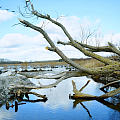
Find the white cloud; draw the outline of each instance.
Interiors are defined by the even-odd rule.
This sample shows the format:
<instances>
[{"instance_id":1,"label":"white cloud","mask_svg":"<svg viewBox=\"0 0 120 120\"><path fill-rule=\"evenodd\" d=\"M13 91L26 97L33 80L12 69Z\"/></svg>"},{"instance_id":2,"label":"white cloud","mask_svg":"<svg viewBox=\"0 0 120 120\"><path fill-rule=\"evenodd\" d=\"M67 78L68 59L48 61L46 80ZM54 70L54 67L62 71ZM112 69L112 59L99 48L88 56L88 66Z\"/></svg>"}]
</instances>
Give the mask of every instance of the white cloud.
<instances>
[{"instance_id":1,"label":"white cloud","mask_svg":"<svg viewBox=\"0 0 120 120\"><path fill-rule=\"evenodd\" d=\"M57 59L54 57L51 56L56 56L56 54L45 49L45 48L48 44L43 38L40 34L39 36L39 34L33 37L30 37L26 35L20 34L8 34L4 36L0 41L0 49L1 55L0 53L0 58L6 58L14 60L24 60L22 61L27 60L42 60Z\"/></svg>"},{"instance_id":2,"label":"white cloud","mask_svg":"<svg viewBox=\"0 0 120 120\"><path fill-rule=\"evenodd\" d=\"M12 12L8 12L7 10L0 10L0 23L7 20L11 19L14 15Z\"/></svg>"},{"instance_id":3,"label":"white cloud","mask_svg":"<svg viewBox=\"0 0 120 120\"><path fill-rule=\"evenodd\" d=\"M8 48L12 48L22 46L29 47L33 46L37 46L41 44L45 44L45 43L41 35L38 35L34 37L30 37L26 35L22 34L18 33L20 34L16 33L13 33L15 34L8 34L3 37L0 41L1 45L0 43L0 47Z\"/></svg>"},{"instance_id":4,"label":"white cloud","mask_svg":"<svg viewBox=\"0 0 120 120\"><path fill-rule=\"evenodd\" d=\"M34 36L30 36L18 33L15 33L11 34L7 34L2 38L0 40L0 58L6 58L14 60L47 60L60 59L60 58L56 53L52 52L49 51L45 49L46 46L50 46L49 45L42 35L38 33L37 35L35 34ZM90 26L88 27L94 27L94 24L93 24L88 20L85 19L85 21L77 17L73 16L69 17L65 17L61 19L59 19L60 23L61 21L65 26L74 39L79 40L80 40L81 28L80 30L81 25L85 27L88 25ZM63 41L68 41L68 39L60 28L56 26L51 23L45 23L47 24L45 28L51 39L56 43L56 41L60 40ZM66 55L71 58L80 58L85 56L80 52L74 48L70 46L66 46L58 45L59 47L65 54ZM116 33L118 34L107 34L103 36L99 37L99 41L100 45L106 45L108 41L110 42L117 43L117 45L120 41L120 33ZM87 42L92 45L96 45L96 37L95 39L94 36ZM43 25L42 24L42 22L40 22L39 26ZM96 20L95 24L98 23L98 20ZM34 32L33 30L29 32ZM25 30L24 28L23 30Z\"/></svg>"}]
</instances>

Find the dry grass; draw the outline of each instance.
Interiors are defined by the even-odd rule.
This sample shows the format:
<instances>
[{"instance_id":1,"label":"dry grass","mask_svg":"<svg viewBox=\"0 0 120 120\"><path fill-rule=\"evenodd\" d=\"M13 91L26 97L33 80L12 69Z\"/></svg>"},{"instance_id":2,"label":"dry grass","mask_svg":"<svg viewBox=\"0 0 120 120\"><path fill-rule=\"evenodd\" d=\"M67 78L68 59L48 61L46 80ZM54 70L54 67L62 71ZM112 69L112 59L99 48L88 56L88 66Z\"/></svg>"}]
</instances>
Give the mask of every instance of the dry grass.
<instances>
[{"instance_id":1,"label":"dry grass","mask_svg":"<svg viewBox=\"0 0 120 120\"><path fill-rule=\"evenodd\" d=\"M61 62L55 61L48 61L44 62L35 62L31 63L29 62L25 62L18 64L0 64L0 66L4 67L6 69L11 66L14 66L14 68L18 68L16 67L21 66L21 68L26 69L27 69L28 66L30 66L34 68L35 67L39 67L48 66L48 65L52 67L62 65L67 66L68 64L66 62L62 61ZM89 68L92 68L104 66L104 64L94 59L82 59L78 60L75 60L73 61L81 65L82 66Z\"/></svg>"},{"instance_id":2,"label":"dry grass","mask_svg":"<svg viewBox=\"0 0 120 120\"><path fill-rule=\"evenodd\" d=\"M94 59L90 59L86 60L78 61L76 62L79 63L81 66L89 68L92 68L104 66L104 64L99 61L98 61Z\"/></svg>"}]
</instances>

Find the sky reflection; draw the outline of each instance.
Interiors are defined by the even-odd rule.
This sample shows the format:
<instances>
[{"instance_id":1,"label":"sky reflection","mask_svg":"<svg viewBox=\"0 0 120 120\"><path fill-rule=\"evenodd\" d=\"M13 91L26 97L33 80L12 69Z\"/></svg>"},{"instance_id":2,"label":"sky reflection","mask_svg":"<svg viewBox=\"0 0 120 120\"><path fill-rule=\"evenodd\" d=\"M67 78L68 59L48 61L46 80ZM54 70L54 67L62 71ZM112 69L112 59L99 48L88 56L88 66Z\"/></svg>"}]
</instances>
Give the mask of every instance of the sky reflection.
<instances>
[{"instance_id":1,"label":"sky reflection","mask_svg":"<svg viewBox=\"0 0 120 120\"><path fill-rule=\"evenodd\" d=\"M41 94L45 94L48 98L48 100L45 105L46 107L46 105L53 109L61 107L66 108L68 108L70 106L71 102L69 99L69 94L73 94L73 93L72 89L73 91L72 81L73 79L76 83L76 85L78 89L80 88L87 82L88 78L84 77L73 77L68 79L67 79L58 84L59 85L55 88L44 89L38 90L33 90L36 92ZM87 87L82 91L85 93L91 94L93 95L97 95L95 94L100 95L104 93L98 89L100 88L97 88L97 83L96 83L92 80L91 80ZM45 79L47 80L41 80L39 81L43 84L48 84L53 82L54 81L47 79L49 80ZM35 83L36 82L37 84L37 81L33 82Z\"/></svg>"},{"instance_id":2,"label":"sky reflection","mask_svg":"<svg viewBox=\"0 0 120 120\"><path fill-rule=\"evenodd\" d=\"M0 108L0 120L5 120L5 119L9 120L13 120L15 117L16 113L13 111L7 111L3 108Z\"/></svg>"},{"instance_id":3,"label":"sky reflection","mask_svg":"<svg viewBox=\"0 0 120 120\"><path fill-rule=\"evenodd\" d=\"M89 78L85 77L74 77L67 79L58 84L58 86L54 88L45 89L35 90L31 90L33 91L43 95L45 95L49 98L48 99L45 103L43 102L34 102L36 103L30 102L26 102L26 104L20 105L18 109L18 112L14 113L14 108L12 109L11 107L9 111L5 110L5 106L4 105L1 109L0 107L0 120L27 120L25 119L34 120L67 120L65 119L72 120L80 120L78 119L85 120L119 120L120 114L117 110L112 109L108 107L102 103L95 100L89 101L81 101L70 100L69 98L69 94L73 94L72 80L74 80L78 89L79 89L86 83ZM99 88L100 84L99 83L95 83L92 79L91 81L88 85L83 91L85 93L87 93L93 95L102 95L103 93ZM54 80L50 80L46 79L46 80L41 79L40 82L43 84L48 84L54 82ZM33 96L35 95L30 95L30 100L34 100L38 97ZM30 79L34 81L34 83L38 84L38 82L36 80Z\"/></svg>"}]
</instances>

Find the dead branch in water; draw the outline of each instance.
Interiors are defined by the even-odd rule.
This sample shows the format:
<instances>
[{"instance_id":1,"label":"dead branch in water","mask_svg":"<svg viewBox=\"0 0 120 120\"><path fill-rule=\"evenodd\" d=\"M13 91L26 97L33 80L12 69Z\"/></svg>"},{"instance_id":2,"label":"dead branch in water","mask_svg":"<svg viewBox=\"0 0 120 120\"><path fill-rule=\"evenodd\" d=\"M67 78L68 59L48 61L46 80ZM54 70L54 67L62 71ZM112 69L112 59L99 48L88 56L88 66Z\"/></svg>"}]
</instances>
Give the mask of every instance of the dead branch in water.
<instances>
[{"instance_id":1,"label":"dead branch in water","mask_svg":"<svg viewBox=\"0 0 120 120\"><path fill-rule=\"evenodd\" d=\"M113 96L119 93L120 93L120 88L117 89L109 92L100 96L95 96L88 94L83 93L81 92L83 89L84 88L87 86L90 80L88 80L86 84L87 85L85 85L79 90L77 90L76 86L74 81L72 81L73 89L73 91L75 94L74 93L72 97L70 94L70 98L75 99L83 99L94 100L105 99Z\"/></svg>"},{"instance_id":2,"label":"dead branch in water","mask_svg":"<svg viewBox=\"0 0 120 120\"><path fill-rule=\"evenodd\" d=\"M107 84L100 88L101 90L109 86L111 86L115 84L120 82L120 80L116 80L118 81L114 81Z\"/></svg>"}]
</instances>

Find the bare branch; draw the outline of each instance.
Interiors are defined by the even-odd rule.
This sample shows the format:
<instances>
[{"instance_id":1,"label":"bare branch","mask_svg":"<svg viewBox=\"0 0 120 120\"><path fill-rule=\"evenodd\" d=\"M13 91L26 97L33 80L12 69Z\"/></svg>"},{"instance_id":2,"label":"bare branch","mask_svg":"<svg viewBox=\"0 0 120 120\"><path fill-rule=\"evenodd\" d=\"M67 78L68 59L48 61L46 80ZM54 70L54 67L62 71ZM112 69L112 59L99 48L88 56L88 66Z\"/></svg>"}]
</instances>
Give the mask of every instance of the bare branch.
<instances>
[{"instance_id":1,"label":"bare branch","mask_svg":"<svg viewBox=\"0 0 120 120\"><path fill-rule=\"evenodd\" d=\"M55 53L55 48L49 47L47 45L46 49L50 51L54 51Z\"/></svg>"},{"instance_id":2,"label":"bare branch","mask_svg":"<svg viewBox=\"0 0 120 120\"><path fill-rule=\"evenodd\" d=\"M69 33L63 25L57 21L53 20L50 16L50 15L47 14L47 15L40 14L40 13L34 10L32 10L32 14L38 17L49 20L49 21L58 26L62 29L65 34L70 41L72 45L73 46L82 52L86 55L94 58L106 64L106 65L111 64L115 63L114 62L108 59L102 57L98 55L84 49L81 45L74 41L70 34ZM91 32L90 37L92 34ZM51 47L55 48L52 46L51 46ZM58 52L61 53L61 52L62 51ZM67 63L69 62L67 61L66 61ZM74 67L76 68L75 65Z\"/></svg>"},{"instance_id":3,"label":"bare branch","mask_svg":"<svg viewBox=\"0 0 120 120\"><path fill-rule=\"evenodd\" d=\"M56 87L60 82L70 77L72 77L73 74L64 74L64 76L63 76L58 79L53 83L48 85L44 85L40 83L39 86L35 86L23 85L14 85L10 86L9 90L10 88L10 90L13 89L17 89L15 88L20 89L31 89L29 90L33 89L37 89L50 88ZM37 76L36 78L38 78Z\"/></svg>"},{"instance_id":4,"label":"bare branch","mask_svg":"<svg viewBox=\"0 0 120 120\"><path fill-rule=\"evenodd\" d=\"M73 41L73 39L66 29L62 24L55 20L50 17L50 15L46 14L48 15L45 15L41 14L36 11L32 11L32 13L36 16L41 18L46 19L53 23L61 28L70 41Z\"/></svg>"},{"instance_id":5,"label":"bare branch","mask_svg":"<svg viewBox=\"0 0 120 120\"><path fill-rule=\"evenodd\" d=\"M57 44L67 45L71 45L71 43L70 42L66 42L58 41Z\"/></svg>"},{"instance_id":6,"label":"bare branch","mask_svg":"<svg viewBox=\"0 0 120 120\"><path fill-rule=\"evenodd\" d=\"M77 43L86 48L88 48L89 51L94 52L112 52L117 54L120 55L120 52L112 43L108 42L109 46L107 46L97 47L85 44L81 43L76 41Z\"/></svg>"},{"instance_id":7,"label":"bare branch","mask_svg":"<svg viewBox=\"0 0 120 120\"><path fill-rule=\"evenodd\" d=\"M78 91L80 92L89 84L90 80L86 81L88 82Z\"/></svg>"},{"instance_id":8,"label":"bare branch","mask_svg":"<svg viewBox=\"0 0 120 120\"><path fill-rule=\"evenodd\" d=\"M79 70L79 72L90 74L93 75L91 74L105 73L103 74L108 73L110 73L114 71L119 69L119 63L115 61L110 60L106 58L104 58L91 52L84 49L81 45L75 44L74 46L75 48L79 48L81 52L83 52L85 55L90 56L99 60L100 61L104 62L102 63L111 64L108 66L104 66L104 67L99 69L99 68L94 70L92 69L87 68L83 67L78 64L74 62L70 59L66 57L62 51L57 48L48 35L43 29L32 24L27 21L19 19L19 21L28 27L29 27L41 33L51 46L53 48L54 48L56 53L66 62Z\"/></svg>"},{"instance_id":9,"label":"bare branch","mask_svg":"<svg viewBox=\"0 0 120 120\"><path fill-rule=\"evenodd\" d=\"M112 43L108 42L109 46L112 51L113 52L119 55L120 57L120 52Z\"/></svg>"},{"instance_id":10,"label":"bare branch","mask_svg":"<svg viewBox=\"0 0 120 120\"><path fill-rule=\"evenodd\" d=\"M120 93L120 88L118 88L114 90L100 96L98 97L104 99L105 99L113 96Z\"/></svg>"},{"instance_id":11,"label":"bare branch","mask_svg":"<svg viewBox=\"0 0 120 120\"><path fill-rule=\"evenodd\" d=\"M86 48L88 48L89 51L94 52L112 52L110 48L108 47L110 46L107 46L97 47L86 44L84 44L80 42L76 41L77 43Z\"/></svg>"},{"instance_id":12,"label":"bare branch","mask_svg":"<svg viewBox=\"0 0 120 120\"><path fill-rule=\"evenodd\" d=\"M119 63L115 61L113 61L111 60L103 57L94 53L93 52L86 49L84 47L94 50L98 50L97 49L99 50L102 49L100 50L104 50L105 47L105 50L110 50L112 49L106 46L104 47L100 47L101 48L99 49L99 47L97 47L91 46L86 44L80 43L76 41L71 43L71 42L66 43L64 42L58 41L59 44L68 45L70 45L76 48L86 55L87 56L91 57L100 61L106 64L106 65L110 64Z\"/></svg>"},{"instance_id":13,"label":"bare branch","mask_svg":"<svg viewBox=\"0 0 120 120\"><path fill-rule=\"evenodd\" d=\"M93 73L90 69L86 68L85 68L74 62L65 56L63 52L57 48L48 35L43 29L39 27L32 24L25 20L19 19L19 21L25 25L27 26L25 27L29 27L39 32L40 32L50 45L54 50L55 48L55 52L66 62L74 67L78 69L82 72L87 72L85 73L93 74Z\"/></svg>"},{"instance_id":14,"label":"bare branch","mask_svg":"<svg viewBox=\"0 0 120 120\"><path fill-rule=\"evenodd\" d=\"M30 4L32 11L34 11L34 7L31 1L32 0L25 0L26 4L26 7L28 7L28 3L30 3Z\"/></svg>"},{"instance_id":15,"label":"bare branch","mask_svg":"<svg viewBox=\"0 0 120 120\"><path fill-rule=\"evenodd\" d=\"M100 88L101 90L109 86L111 86L117 83L120 83L120 80L116 80L118 81L114 81L107 84Z\"/></svg>"},{"instance_id":16,"label":"bare branch","mask_svg":"<svg viewBox=\"0 0 120 120\"><path fill-rule=\"evenodd\" d=\"M120 93L120 88L119 88L115 90L113 90L107 93L100 96L95 96L88 94L82 93L79 91L77 89L74 81L72 81L73 88L73 92L76 94L72 94L74 95L69 97L73 99L79 99L77 98L82 99L92 99L90 100L95 99L93 100L105 99L113 96ZM87 86L87 83L86 84ZM84 87L84 86L83 85L83 87Z\"/></svg>"},{"instance_id":17,"label":"bare branch","mask_svg":"<svg viewBox=\"0 0 120 120\"><path fill-rule=\"evenodd\" d=\"M70 45L76 48L86 55L87 56L91 57L100 61L106 64L106 65L115 63L119 63L118 62L110 60L110 59L105 58L90 51L85 49L84 47L87 47L88 47L92 49L92 48L95 49L93 48L95 47L91 46L85 44L79 43L76 41L71 43L71 42L66 43L64 42L59 41L58 43L61 44L66 45ZM82 45L84 46L83 48ZM96 46L96 48L97 48L97 47Z\"/></svg>"}]
</instances>

